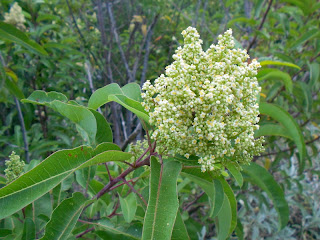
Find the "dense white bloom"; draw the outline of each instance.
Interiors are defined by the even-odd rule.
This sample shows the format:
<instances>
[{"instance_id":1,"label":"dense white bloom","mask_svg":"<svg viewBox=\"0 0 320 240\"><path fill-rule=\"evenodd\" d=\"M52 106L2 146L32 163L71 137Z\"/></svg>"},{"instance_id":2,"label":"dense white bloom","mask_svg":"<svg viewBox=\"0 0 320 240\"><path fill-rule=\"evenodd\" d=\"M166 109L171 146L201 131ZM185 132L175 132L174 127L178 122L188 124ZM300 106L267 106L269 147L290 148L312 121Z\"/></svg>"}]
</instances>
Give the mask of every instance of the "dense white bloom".
<instances>
[{"instance_id":1,"label":"dense white bloom","mask_svg":"<svg viewBox=\"0 0 320 240\"><path fill-rule=\"evenodd\" d=\"M17 2L15 2L10 9L9 13L5 13L4 19L5 18L4 22L14 25L21 30L24 30L25 28L24 24L26 21L24 16L22 12L22 8L19 6Z\"/></svg>"},{"instance_id":2,"label":"dense white bloom","mask_svg":"<svg viewBox=\"0 0 320 240\"><path fill-rule=\"evenodd\" d=\"M187 159L192 154L200 157L199 161L202 171L210 171L222 169L226 162L246 163L250 162L253 156L263 151L262 143L264 138L254 139L254 130L258 129L259 113L259 107L257 103L257 96L261 90L255 77L260 64L254 59L249 65L246 60L250 57L245 50L234 49L234 41L231 28L218 38L218 45L212 45L205 53L202 49L200 36L195 28L189 27L182 32L184 39L184 46L178 48L173 56L174 62L166 68L166 72L156 79L153 86L148 80L143 86L144 94L142 94L145 110L150 113L150 123L156 127L151 138L157 140L157 144L167 149L167 153L184 155Z\"/></svg>"}]
</instances>

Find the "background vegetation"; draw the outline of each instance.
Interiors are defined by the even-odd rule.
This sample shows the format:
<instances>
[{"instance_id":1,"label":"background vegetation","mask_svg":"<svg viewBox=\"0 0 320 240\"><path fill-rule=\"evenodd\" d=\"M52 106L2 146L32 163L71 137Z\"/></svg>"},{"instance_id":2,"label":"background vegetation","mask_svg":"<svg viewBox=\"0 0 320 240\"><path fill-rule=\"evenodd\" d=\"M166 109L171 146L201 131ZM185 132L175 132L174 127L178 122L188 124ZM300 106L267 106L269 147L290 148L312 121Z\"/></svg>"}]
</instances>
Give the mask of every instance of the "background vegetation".
<instances>
[{"instance_id":1,"label":"background vegetation","mask_svg":"<svg viewBox=\"0 0 320 240\"><path fill-rule=\"evenodd\" d=\"M24 0L18 1L2 0L0 4L0 21L16 1L22 8L26 21L22 30L30 39L42 46L45 52L18 44L4 34L6 26L0 25L1 78L0 83L0 149L1 187L7 183L4 175L5 161L13 150L26 162L26 169L30 169L55 151L64 148L70 149L86 143L75 126L63 116L44 105L22 104L19 100L27 97L35 90L54 91L61 92L71 100L86 105L91 94L97 89L111 83L124 84L135 82L141 85L148 79L153 80L165 71L165 66L171 63L174 50L182 44L181 31L190 26L196 27L204 41L204 50L225 30L232 28L238 47L247 49L252 59L256 57L263 66L257 76L262 89L260 97L261 106L261 126L260 135L266 135L266 152L252 159L271 173L284 190L290 211L288 223L279 231L277 210L265 192L261 192L254 184L257 180L244 175L246 180L241 188L229 178L238 206L238 225L231 239L320 239L320 206L319 119L320 32L320 3L316 0L246 0L242 1L228 0L187 0L177 1L123 0L113 1L91 0ZM216 232L215 221L208 216L208 197L200 187L186 178L181 178L178 182L179 198L185 202L179 207L191 239L214 239ZM129 150L128 145L144 138L145 133L137 117L116 103L109 103L99 110L112 126L114 142L124 150ZM94 220L102 214L116 221L112 224L121 224L123 212L122 201L131 199L128 189L123 188L108 195L106 210L101 214L94 204L86 216L86 221ZM38 237L43 236L43 227L47 223L56 204L47 204L51 197L47 193L33 204L33 222ZM8 220L0 220L0 238L13 239L26 233L29 222L18 215L12 215ZM77 172L60 185L61 199L69 197L76 191L85 193L88 189L85 177L90 178L90 174ZM107 239L103 233L84 225L74 228L72 235L85 239ZM110 165L111 174L117 175L124 166ZM98 169L101 182L107 181L106 170ZM274 108L264 107L270 102Z\"/></svg>"}]
</instances>

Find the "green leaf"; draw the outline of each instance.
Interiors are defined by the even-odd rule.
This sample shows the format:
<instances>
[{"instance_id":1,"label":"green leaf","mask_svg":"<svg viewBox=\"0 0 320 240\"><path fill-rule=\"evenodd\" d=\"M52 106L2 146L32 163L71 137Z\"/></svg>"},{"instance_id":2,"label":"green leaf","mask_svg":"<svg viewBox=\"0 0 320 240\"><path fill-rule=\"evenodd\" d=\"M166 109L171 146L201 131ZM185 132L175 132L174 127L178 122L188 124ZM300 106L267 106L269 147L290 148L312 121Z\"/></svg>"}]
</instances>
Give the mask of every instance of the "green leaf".
<instances>
[{"instance_id":1,"label":"green leaf","mask_svg":"<svg viewBox=\"0 0 320 240\"><path fill-rule=\"evenodd\" d=\"M5 83L6 87L10 92L10 93L19 99L21 99L25 97L22 91L18 86L16 82L14 82L8 75L5 80Z\"/></svg>"},{"instance_id":2,"label":"green leaf","mask_svg":"<svg viewBox=\"0 0 320 240\"><path fill-rule=\"evenodd\" d=\"M190 239L190 238L187 231L186 227L181 215L180 211L178 209L177 215L174 226L172 234L171 240L186 240Z\"/></svg>"},{"instance_id":3,"label":"green leaf","mask_svg":"<svg viewBox=\"0 0 320 240\"><path fill-rule=\"evenodd\" d=\"M112 130L109 124L102 114L92 109L89 109L93 115L94 115L96 120L97 126L98 131L97 131L95 140L96 144L99 144L103 142L113 142L113 137Z\"/></svg>"},{"instance_id":4,"label":"green leaf","mask_svg":"<svg viewBox=\"0 0 320 240\"><path fill-rule=\"evenodd\" d=\"M129 223L134 219L137 207L137 202L135 194L131 192L127 197L123 198L120 196L119 195L121 209L125 220L128 224Z\"/></svg>"},{"instance_id":5,"label":"green leaf","mask_svg":"<svg viewBox=\"0 0 320 240\"><path fill-rule=\"evenodd\" d=\"M91 111L86 108L82 106L77 106L54 100L50 105L53 108L57 111L62 115L66 117L83 129L88 135L89 139L87 139L91 145L92 144L96 141L95 140L97 131L97 125L95 117L91 112Z\"/></svg>"},{"instance_id":6,"label":"green leaf","mask_svg":"<svg viewBox=\"0 0 320 240\"><path fill-rule=\"evenodd\" d=\"M67 97L63 94L58 92L53 91L48 93L44 91L40 90L36 90L27 98L29 99L23 99L22 102L29 103L31 103L41 105L45 105L49 104L55 100L61 101L62 102L66 102L68 101Z\"/></svg>"},{"instance_id":7,"label":"green leaf","mask_svg":"<svg viewBox=\"0 0 320 240\"><path fill-rule=\"evenodd\" d=\"M142 240L146 240L153 239L170 240L172 233L179 205L177 191L177 178L180 172L182 167L180 163L175 161L169 161L161 165L158 162L153 156L151 162L150 190L148 205L144 221Z\"/></svg>"},{"instance_id":8,"label":"green leaf","mask_svg":"<svg viewBox=\"0 0 320 240\"><path fill-rule=\"evenodd\" d=\"M106 230L106 232L105 232L101 231L96 231L97 235L103 239L117 239L126 240L133 239L140 240L141 238L142 228L140 224L136 224L129 226L131 227L120 226L116 226L108 219L102 219L97 222L98 223L93 223L93 224ZM111 233L112 234L107 234L107 232Z\"/></svg>"},{"instance_id":9,"label":"green leaf","mask_svg":"<svg viewBox=\"0 0 320 240\"><path fill-rule=\"evenodd\" d=\"M95 115L87 108L80 105L70 104L71 103L66 103L67 99L63 94L55 92L51 92L47 93L43 91L38 91L33 92L27 99L22 100L22 102L44 105L53 108L53 109L69 119L73 122L78 125L81 134L82 129L86 134L85 136L82 133L84 140L88 140L90 144L94 144L95 142L97 130L97 123ZM103 120L98 116L100 125L102 124L107 130L107 126L101 121ZM104 133L99 133L98 139L101 140L101 135ZM85 138L87 134L89 139Z\"/></svg>"},{"instance_id":10,"label":"green leaf","mask_svg":"<svg viewBox=\"0 0 320 240\"><path fill-rule=\"evenodd\" d=\"M222 207L224 200L224 196L225 196L222 184L221 183L218 179L215 179L213 180L215 192L215 197L213 206L213 210L211 216L212 218L218 215Z\"/></svg>"},{"instance_id":11,"label":"green leaf","mask_svg":"<svg viewBox=\"0 0 320 240\"><path fill-rule=\"evenodd\" d=\"M88 107L91 108L96 109L105 104L112 101L115 101L135 114L146 122L150 121L148 115L140 103L132 98L138 99L138 91L137 87L133 84L129 84L123 87L124 91L116 84L114 83L106 86L95 91L91 96L88 103ZM132 90L132 92L129 91Z\"/></svg>"},{"instance_id":12,"label":"green leaf","mask_svg":"<svg viewBox=\"0 0 320 240\"><path fill-rule=\"evenodd\" d=\"M293 85L292 80L289 74L281 71L279 70L273 70L263 76L259 78L258 77L258 81L267 80L279 80L283 82L285 86L287 91L291 93L292 93Z\"/></svg>"},{"instance_id":13,"label":"green leaf","mask_svg":"<svg viewBox=\"0 0 320 240\"><path fill-rule=\"evenodd\" d=\"M291 48L296 48L300 46L307 41L312 40L310 39L314 38L319 35L319 29L314 29L310 30L306 32L297 40L291 44Z\"/></svg>"},{"instance_id":14,"label":"green leaf","mask_svg":"<svg viewBox=\"0 0 320 240\"><path fill-rule=\"evenodd\" d=\"M289 136L287 129L281 125L273 123L267 123L269 124L264 124L260 126L259 131L258 129L255 133L255 138L257 138L263 136L279 136L287 138L291 140L293 140L291 136L290 134Z\"/></svg>"},{"instance_id":15,"label":"green leaf","mask_svg":"<svg viewBox=\"0 0 320 240\"><path fill-rule=\"evenodd\" d=\"M229 235L233 232L237 224L237 202L234 194L231 188L226 180L222 177L220 177L219 180L221 183L223 187L225 195L227 196L228 200L231 210L231 221L229 231ZM220 213L223 213L223 209L221 209Z\"/></svg>"},{"instance_id":16,"label":"green leaf","mask_svg":"<svg viewBox=\"0 0 320 240\"><path fill-rule=\"evenodd\" d=\"M273 204L278 213L279 221L279 229L283 229L286 225L289 219L289 208L287 203L285 199L284 193L282 189L278 183L274 179L270 173L264 168L255 163L251 163L251 164L247 166L243 166L244 172L246 174L249 176L249 180L254 184L258 185L261 189L265 191L273 202Z\"/></svg>"},{"instance_id":17,"label":"green leaf","mask_svg":"<svg viewBox=\"0 0 320 240\"><path fill-rule=\"evenodd\" d=\"M138 102L127 97L123 95L110 95L109 97L110 101L114 101L118 103L135 114L140 118L144 120L144 121L148 123L149 121L149 117L147 113L142 106L141 103Z\"/></svg>"},{"instance_id":18,"label":"green leaf","mask_svg":"<svg viewBox=\"0 0 320 240\"><path fill-rule=\"evenodd\" d=\"M290 135L297 146L299 153L300 158L299 165L299 170L300 174L301 174L304 168L305 162L304 160L306 155L306 147L303 136L301 130L296 122L290 114L283 109L278 106L271 104L263 102L260 102L260 107L259 109L261 114L265 114L268 115L275 120L281 123L283 127L287 130L288 135Z\"/></svg>"},{"instance_id":19,"label":"green leaf","mask_svg":"<svg viewBox=\"0 0 320 240\"><path fill-rule=\"evenodd\" d=\"M223 202L224 194L222 185L220 181L212 177L209 172L204 172L206 173L201 172L199 168L194 168L192 169L184 169L182 173L181 171L181 176L187 177L189 179L194 182L202 188L211 200L212 202L212 208L209 213L210 217L214 217L218 214L221 209Z\"/></svg>"},{"instance_id":20,"label":"green leaf","mask_svg":"<svg viewBox=\"0 0 320 240\"><path fill-rule=\"evenodd\" d=\"M261 66L274 65L286 66L296 68L300 70L301 68L298 66L292 63L288 62L273 61L271 60L264 60L266 61L261 61L260 64Z\"/></svg>"},{"instance_id":21,"label":"green leaf","mask_svg":"<svg viewBox=\"0 0 320 240\"><path fill-rule=\"evenodd\" d=\"M186 173L187 172L181 172L181 176L187 177L188 178L195 183L201 187L213 202L214 199L215 197L214 185L211 179L209 181L198 176Z\"/></svg>"},{"instance_id":22,"label":"green leaf","mask_svg":"<svg viewBox=\"0 0 320 240\"><path fill-rule=\"evenodd\" d=\"M242 187L243 183L243 178L241 172L235 167L234 163L227 163L226 166L227 168L235 179L239 186Z\"/></svg>"},{"instance_id":23,"label":"green leaf","mask_svg":"<svg viewBox=\"0 0 320 240\"><path fill-rule=\"evenodd\" d=\"M35 53L42 55L48 55L46 51L38 44L35 42L31 40L22 32L13 26L13 25L2 22L0 22L0 38L10 41L25 47Z\"/></svg>"},{"instance_id":24,"label":"green leaf","mask_svg":"<svg viewBox=\"0 0 320 240\"><path fill-rule=\"evenodd\" d=\"M320 64L315 62L309 65L310 71L310 80L308 84L311 89L315 86L319 79L320 75Z\"/></svg>"},{"instance_id":25,"label":"green leaf","mask_svg":"<svg viewBox=\"0 0 320 240\"><path fill-rule=\"evenodd\" d=\"M101 163L112 161L123 161L131 158L132 155L128 153L106 149L106 151L94 156L94 150L90 147L83 146L68 150L61 150L51 155L34 168L6 186L0 189L0 206L6 206L6 208L0 208L0 219L7 217L34 201L56 186L74 172L79 169Z\"/></svg>"},{"instance_id":26,"label":"green leaf","mask_svg":"<svg viewBox=\"0 0 320 240\"><path fill-rule=\"evenodd\" d=\"M229 232L229 231L231 227L232 216L231 209L228 197L226 196L225 195L221 209L217 217L218 219L218 240L225 240L230 235Z\"/></svg>"},{"instance_id":27,"label":"green leaf","mask_svg":"<svg viewBox=\"0 0 320 240\"><path fill-rule=\"evenodd\" d=\"M97 109L103 105L111 101L108 100L109 95L120 94L120 95L124 93L122 91L118 84L114 83L113 83L111 84L110 84L101 88L97 89L91 96L88 103L88 107L93 109Z\"/></svg>"},{"instance_id":28,"label":"green leaf","mask_svg":"<svg viewBox=\"0 0 320 240\"><path fill-rule=\"evenodd\" d=\"M32 219L30 218L26 218L24 224L22 239L36 239L36 232L35 225Z\"/></svg>"},{"instance_id":29,"label":"green leaf","mask_svg":"<svg viewBox=\"0 0 320 240\"><path fill-rule=\"evenodd\" d=\"M142 102L141 91L140 86L136 83L129 83L122 87L121 89L124 95L136 101L141 102Z\"/></svg>"},{"instance_id":30,"label":"green leaf","mask_svg":"<svg viewBox=\"0 0 320 240\"><path fill-rule=\"evenodd\" d=\"M67 239L69 235L74 227L81 213L83 208L88 202L86 198L79 192L75 192L72 197L64 200L53 212L50 221L46 224L45 235L40 240L50 240Z\"/></svg>"}]
</instances>

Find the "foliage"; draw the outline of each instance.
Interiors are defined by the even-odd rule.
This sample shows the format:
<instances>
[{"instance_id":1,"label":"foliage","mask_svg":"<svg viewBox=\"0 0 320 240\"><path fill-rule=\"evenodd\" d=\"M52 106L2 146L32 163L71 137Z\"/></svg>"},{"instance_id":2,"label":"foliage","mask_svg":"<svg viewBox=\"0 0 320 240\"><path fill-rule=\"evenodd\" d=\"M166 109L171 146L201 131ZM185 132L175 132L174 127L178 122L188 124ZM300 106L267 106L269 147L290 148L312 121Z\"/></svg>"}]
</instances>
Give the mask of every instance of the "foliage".
<instances>
[{"instance_id":1,"label":"foliage","mask_svg":"<svg viewBox=\"0 0 320 240\"><path fill-rule=\"evenodd\" d=\"M6 239L221 239L250 239L319 238L319 197L317 193L319 172L319 104L320 76L319 3L315 0L301 0L189 1L116 1L112 2L59 0L29 1L2 0L0 4L0 138L0 169L5 174L5 162L13 150L25 161L24 172L19 178L21 168L13 179L0 175L0 210L0 237ZM254 133L255 139L265 135L265 154L254 156L252 165L235 166L227 162L221 176L202 172L198 163L199 156L175 155L163 160L157 153L156 141L150 138L154 126L149 124L150 113L142 105L141 88L148 78L152 81L165 72L165 67L171 63L174 50L183 44L183 38L178 34L189 26L197 27L203 40L203 50L207 49L217 37L229 28L233 29L236 48L245 49L250 55L249 64L257 59L261 66L256 77L262 90L259 96L260 126Z\"/></svg>"}]
</instances>

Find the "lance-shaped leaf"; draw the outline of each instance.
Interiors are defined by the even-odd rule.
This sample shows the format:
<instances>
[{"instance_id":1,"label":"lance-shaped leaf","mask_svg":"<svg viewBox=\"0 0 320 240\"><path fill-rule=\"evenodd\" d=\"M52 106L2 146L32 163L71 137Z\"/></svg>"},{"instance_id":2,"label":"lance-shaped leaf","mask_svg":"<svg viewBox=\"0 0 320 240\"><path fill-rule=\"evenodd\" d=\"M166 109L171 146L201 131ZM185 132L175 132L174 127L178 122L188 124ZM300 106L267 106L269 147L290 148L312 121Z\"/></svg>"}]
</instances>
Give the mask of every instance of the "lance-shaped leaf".
<instances>
[{"instance_id":1,"label":"lance-shaped leaf","mask_svg":"<svg viewBox=\"0 0 320 240\"><path fill-rule=\"evenodd\" d=\"M242 187L243 183L243 178L241 173L239 169L232 163L227 163L226 166L227 168L230 172L240 187Z\"/></svg>"},{"instance_id":2,"label":"lance-shaped leaf","mask_svg":"<svg viewBox=\"0 0 320 240\"><path fill-rule=\"evenodd\" d=\"M45 235L40 240L54 240L67 239L69 235L74 227L80 215L83 208L89 202L80 192L75 192L72 197L64 200L53 212L50 220L47 224L45 230Z\"/></svg>"},{"instance_id":3,"label":"lance-shaped leaf","mask_svg":"<svg viewBox=\"0 0 320 240\"><path fill-rule=\"evenodd\" d=\"M319 37L319 29L317 28L310 30L306 32L298 39L291 45L291 48L296 48L300 46L305 42L310 40L316 37Z\"/></svg>"},{"instance_id":4,"label":"lance-shaped leaf","mask_svg":"<svg viewBox=\"0 0 320 240\"><path fill-rule=\"evenodd\" d=\"M90 147L82 146L69 150L61 150L51 155L34 168L21 176L17 179L6 186L0 189L0 206L7 206L0 208L0 219L4 218L14 213L37 199L49 191L75 171L79 169L101 163L112 161L123 161L129 159L132 155L124 152L113 150L108 151L107 146L104 152L94 156L94 150Z\"/></svg>"},{"instance_id":5,"label":"lance-shaped leaf","mask_svg":"<svg viewBox=\"0 0 320 240\"><path fill-rule=\"evenodd\" d=\"M320 75L320 64L316 63L313 63L309 65L310 71L310 79L308 84L311 89L315 86L319 79Z\"/></svg>"},{"instance_id":6,"label":"lance-shaped leaf","mask_svg":"<svg viewBox=\"0 0 320 240\"><path fill-rule=\"evenodd\" d=\"M142 98L138 96L137 90L138 90L135 84L129 84L125 86L121 89L118 84L113 83L106 86L95 91L91 96L88 103L88 107L91 108L96 109L105 104L112 101L115 101L135 114L146 122L148 122L149 118L147 113L144 109L139 101ZM130 92L131 89L134 92Z\"/></svg>"},{"instance_id":7,"label":"lance-shaped leaf","mask_svg":"<svg viewBox=\"0 0 320 240\"><path fill-rule=\"evenodd\" d=\"M291 93L293 88L293 85L291 77L288 73L280 71L281 70L273 69L273 71L271 71L261 77L258 78L258 81L267 80L271 80L282 81L285 86L286 90Z\"/></svg>"},{"instance_id":8,"label":"lance-shaped leaf","mask_svg":"<svg viewBox=\"0 0 320 240\"><path fill-rule=\"evenodd\" d=\"M284 62L269 60L264 60L266 61L261 61L260 64L261 66L274 65L286 66L296 68L300 70L301 68L297 65L290 62Z\"/></svg>"},{"instance_id":9,"label":"lance-shaped leaf","mask_svg":"<svg viewBox=\"0 0 320 240\"><path fill-rule=\"evenodd\" d=\"M272 123L267 123L269 124L264 124L260 126L259 131L258 129L255 133L255 137L257 138L263 136L279 136L287 138L291 140L293 140L291 136L290 134L289 136L287 129L281 125Z\"/></svg>"},{"instance_id":10,"label":"lance-shaped leaf","mask_svg":"<svg viewBox=\"0 0 320 240\"><path fill-rule=\"evenodd\" d=\"M243 166L244 173L248 176L248 180L257 185L268 194L268 195L272 200L276 210L277 210L279 219L279 230L285 227L289 219L289 208L287 203L285 199L284 193L282 189L278 183L274 179L270 173L264 168L255 163L251 163L251 164L247 166Z\"/></svg>"},{"instance_id":11,"label":"lance-shaped leaf","mask_svg":"<svg viewBox=\"0 0 320 240\"><path fill-rule=\"evenodd\" d=\"M22 239L36 239L36 228L35 224L31 218L26 218L24 224Z\"/></svg>"},{"instance_id":12,"label":"lance-shaped leaf","mask_svg":"<svg viewBox=\"0 0 320 240\"><path fill-rule=\"evenodd\" d=\"M48 55L46 51L38 44L35 42L31 40L22 32L13 26L13 25L2 22L0 22L0 38L13 42L27 48L28 49L35 53L42 55Z\"/></svg>"},{"instance_id":13,"label":"lance-shaped leaf","mask_svg":"<svg viewBox=\"0 0 320 240\"><path fill-rule=\"evenodd\" d=\"M264 102L259 103L261 104L259 109L261 114L265 114L268 115L275 120L281 123L283 127L285 127L287 131L288 135L290 135L297 146L299 153L300 160L299 163L299 171L301 174L304 168L305 162L304 160L306 155L306 147L303 136L301 130L296 122L290 114L283 109L278 106Z\"/></svg>"},{"instance_id":14,"label":"lance-shaped leaf","mask_svg":"<svg viewBox=\"0 0 320 240\"><path fill-rule=\"evenodd\" d=\"M151 162L150 190L148 205L144 221L142 240L146 240L153 239L170 240L172 233L179 205L178 201L177 188L177 178L182 168L180 163L175 161L169 161L161 165L158 162L153 156Z\"/></svg>"},{"instance_id":15,"label":"lance-shaped leaf","mask_svg":"<svg viewBox=\"0 0 320 240\"><path fill-rule=\"evenodd\" d=\"M190 238L187 231L186 227L181 215L180 211L178 211L172 234L171 240L186 240L190 239Z\"/></svg>"},{"instance_id":16,"label":"lance-shaped leaf","mask_svg":"<svg viewBox=\"0 0 320 240\"><path fill-rule=\"evenodd\" d=\"M222 206L221 210L218 215L217 217L218 221L218 240L225 240L230 235L229 231L231 227L232 217L231 208L229 200L227 196L225 195Z\"/></svg>"},{"instance_id":17,"label":"lance-shaped leaf","mask_svg":"<svg viewBox=\"0 0 320 240\"><path fill-rule=\"evenodd\" d=\"M231 218L230 223L229 234L231 234L234 230L237 224L237 202L234 194L230 186L227 182L223 177L220 177L218 180L220 181L223 187L225 195L228 199L229 204L231 209ZM223 209L221 209L220 213L223 213Z\"/></svg>"}]
</instances>

